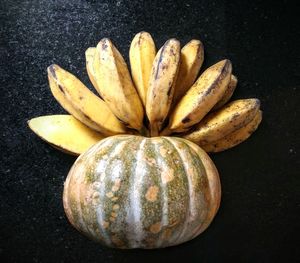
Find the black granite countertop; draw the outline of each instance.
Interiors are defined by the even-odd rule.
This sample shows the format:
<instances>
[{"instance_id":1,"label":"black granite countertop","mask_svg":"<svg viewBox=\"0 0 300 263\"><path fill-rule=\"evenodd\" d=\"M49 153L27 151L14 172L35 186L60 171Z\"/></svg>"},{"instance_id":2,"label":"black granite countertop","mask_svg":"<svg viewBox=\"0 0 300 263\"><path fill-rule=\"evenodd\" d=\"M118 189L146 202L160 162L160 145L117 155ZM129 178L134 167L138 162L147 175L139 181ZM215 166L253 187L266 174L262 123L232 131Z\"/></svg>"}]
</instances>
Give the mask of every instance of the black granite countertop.
<instances>
[{"instance_id":1,"label":"black granite countertop","mask_svg":"<svg viewBox=\"0 0 300 263\"><path fill-rule=\"evenodd\" d=\"M299 15L293 1L202 1L149 1L43 0L39 1L3 0L0 4L0 49L1 113L0 252L0 262L218 262L295 262L300 260L299 243L300 217L299 137L299 92L300 84ZM81 235L68 223L64 213L61 200L64 180L75 158L61 153L44 143L28 129L26 121L37 116L64 112L52 96L49 90L46 73L47 66L55 62L72 72L90 86L85 69L84 51L98 42L103 37L110 37L127 59L130 42L135 33L143 30L151 32L158 48L169 38L175 37L184 44L192 38L200 38L205 46L205 67L228 57L233 63L233 70L240 80L234 98L258 97L261 101L265 117L260 127L250 139L235 148L212 156L219 170L222 184L222 201L220 210L210 227L201 235L192 241L176 247L150 251L136 250L124 251L105 248Z\"/></svg>"}]
</instances>

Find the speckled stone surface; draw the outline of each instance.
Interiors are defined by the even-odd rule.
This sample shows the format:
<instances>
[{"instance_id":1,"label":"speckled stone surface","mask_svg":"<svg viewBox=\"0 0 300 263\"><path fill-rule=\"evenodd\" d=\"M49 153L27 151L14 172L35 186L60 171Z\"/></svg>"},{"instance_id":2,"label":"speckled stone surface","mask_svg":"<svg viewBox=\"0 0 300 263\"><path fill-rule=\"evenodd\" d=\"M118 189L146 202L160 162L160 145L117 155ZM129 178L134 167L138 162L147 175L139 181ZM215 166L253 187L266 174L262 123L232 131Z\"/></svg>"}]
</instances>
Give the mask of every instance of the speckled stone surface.
<instances>
[{"instance_id":1,"label":"speckled stone surface","mask_svg":"<svg viewBox=\"0 0 300 263\"><path fill-rule=\"evenodd\" d=\"M300 211L299 144L299 90L300 86L299 15L296 11L296 4L286 1L224 1L95 1L43 0L39 1L3 0L0 4L0 70L1 106L0 227L0 262L201 262L293 262L300 259L299 250ZM134 34L142 30L151 32L158 48L170 37L177 37L183 45L192 38L201 38L205 47L205 67L226 57L232 60L234 73L239 77L239 83L234 98L258 97L262 103L264 118L259 130L246 142L235 148L212 156L220 172L223 192L221 207L211 226L199 237L183 245L162 250L148 251L139 250L123 251L105 248L81 235L68 223L63 210L62 201L63 182L75 158L61 153L44 143L27 128L26 120L36 116L64 112L51 95L47 84L46 67L54 62L74 73L91 88L85 69L84 51L89 47L93 46L103 37L110 37L128 60L128 49Z\"/></svg>"}]
</instances>

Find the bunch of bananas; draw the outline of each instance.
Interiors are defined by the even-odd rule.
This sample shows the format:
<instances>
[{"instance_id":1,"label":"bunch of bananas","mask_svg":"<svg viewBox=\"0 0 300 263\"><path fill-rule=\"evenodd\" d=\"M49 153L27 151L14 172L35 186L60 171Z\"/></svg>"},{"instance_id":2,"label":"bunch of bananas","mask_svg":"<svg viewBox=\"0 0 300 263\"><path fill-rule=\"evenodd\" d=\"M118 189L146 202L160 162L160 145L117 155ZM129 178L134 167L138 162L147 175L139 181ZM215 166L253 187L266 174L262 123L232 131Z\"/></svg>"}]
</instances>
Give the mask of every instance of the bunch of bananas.
<instances>
[{"instance_id":1,"label":"bunch of bananas","mask_svg":"<svg viewBox=\"0 0 300 263\"><path fill-rule=\"evenodd\" d=\"M208 152L219 152L235 146L248 138L257 128L262 118L259 99L245 99L233 101L228 103L237 85L237 78L232 73L232 66L230 61L226 59L215 64L207 69L198 77L204 58L204 51L202 43L198 40L191 40L182 49L178 40L170 38L157 53L155 44L150 34L146 32L140 32L133 38L130 48L129 54L131 69L131 74L121 54L109 39L105 38L100 41L97 46L88 48L85 53L87 73L93 85L100 96L96 95L91 91L76 77L57 65L48 66L48 76L50 88L53 95L60 104L70 115L56 115L44 116L31 119L28 123L31 129L40 137L55 147L69 153L77 155L81 154L98 141L108 136L119 134L140 134L144 136L175 136L184 138L194 142Z\"/></svg>"}]
</instances>

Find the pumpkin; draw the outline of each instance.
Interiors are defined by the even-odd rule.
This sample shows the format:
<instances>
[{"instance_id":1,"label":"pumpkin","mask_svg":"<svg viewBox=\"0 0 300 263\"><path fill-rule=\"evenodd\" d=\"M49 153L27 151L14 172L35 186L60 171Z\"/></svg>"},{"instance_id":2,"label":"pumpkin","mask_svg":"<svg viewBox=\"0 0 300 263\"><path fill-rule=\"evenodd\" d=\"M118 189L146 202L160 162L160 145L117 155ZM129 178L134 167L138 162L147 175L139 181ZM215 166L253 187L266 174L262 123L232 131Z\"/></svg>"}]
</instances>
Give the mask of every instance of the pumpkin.
<instances>
[{"instance_id":1,"label":"pumpkin","mask_svg":"<svg viewBox=\"0 0 300 263\"><path fill-rule=\"evenodd\" d=\"M217 169L209 157L199 146L185 139L173 137L155 137L149 138L132 135L118 135L104 139L79 156L69 173L64 186L63 201L65 212L72 225L87 236L107 246L119 248L156 248L176 245L195 238L209 226L219 207L221 192L221 188Z\"/></svg>"}]
</instances>

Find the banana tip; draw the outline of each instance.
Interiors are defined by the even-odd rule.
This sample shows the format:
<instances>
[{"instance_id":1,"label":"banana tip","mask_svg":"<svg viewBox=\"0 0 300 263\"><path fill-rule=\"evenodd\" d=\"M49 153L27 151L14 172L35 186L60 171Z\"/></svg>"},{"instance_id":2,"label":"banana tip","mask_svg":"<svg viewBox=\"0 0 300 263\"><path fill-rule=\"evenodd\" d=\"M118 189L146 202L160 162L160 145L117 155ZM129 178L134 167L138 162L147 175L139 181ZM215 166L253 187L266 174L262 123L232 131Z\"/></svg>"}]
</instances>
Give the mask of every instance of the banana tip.
<instances>
[{"instance_id":1,"label":"banana tip","mask_svg":"<svg viewBox=\"0 0 300 263\"><path fill-rule=\"evenodd\" d=\"M54 77L55 79L56 77L56 71L55 73L57 65L55 64L50 64L52 65L48 66L47 70L48 74Z\"/></svg>"}]
</instances>

